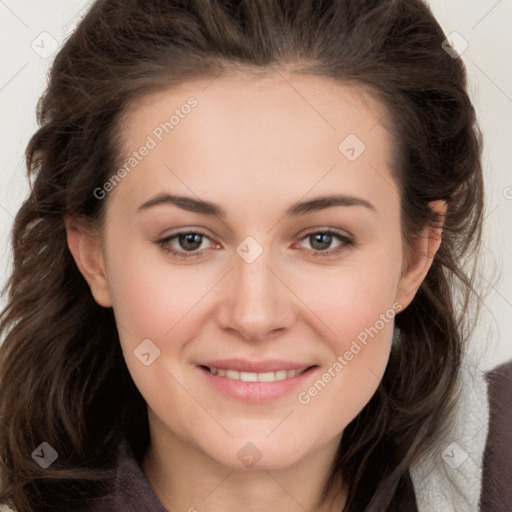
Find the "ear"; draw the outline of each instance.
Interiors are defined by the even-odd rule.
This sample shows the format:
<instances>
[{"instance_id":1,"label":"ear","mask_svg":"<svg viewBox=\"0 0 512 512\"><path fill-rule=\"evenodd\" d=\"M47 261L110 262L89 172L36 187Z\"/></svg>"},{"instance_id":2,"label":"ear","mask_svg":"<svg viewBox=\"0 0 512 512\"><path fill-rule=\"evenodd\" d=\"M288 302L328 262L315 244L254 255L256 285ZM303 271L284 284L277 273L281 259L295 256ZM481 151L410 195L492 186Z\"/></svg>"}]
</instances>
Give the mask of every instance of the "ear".
<instances>
[{"instance_id":1,"label":"ear","mask_svg":"<svg viewBox=\"0 0 512 512\"><path fill-rule=\"evenodd\" d=\"M89 285L92 294L96 302L103 307L111 307L112 303L106 275L101 237L93 232L75 219L66 219L67 244L79 270L86 280Z\"/></svg>"},{"instance_id":2,"label":"ear","mask_svg":"<svg viewBox=\"0 0 512 512\"><path fill-rule=\"evenodd\" d=\"M446 201L440 200L430 202L429 205L432 210L440 214L443 220L436 228L429 225L425 226L417 241L412 253L409 258L408 268L404 270L400 279L397 294L397 302L401 304L404 310L410 304L427 274L433 262L436 253L441 245L442 237L442 226L447 207Z\"/></svg>"}]
</instances>

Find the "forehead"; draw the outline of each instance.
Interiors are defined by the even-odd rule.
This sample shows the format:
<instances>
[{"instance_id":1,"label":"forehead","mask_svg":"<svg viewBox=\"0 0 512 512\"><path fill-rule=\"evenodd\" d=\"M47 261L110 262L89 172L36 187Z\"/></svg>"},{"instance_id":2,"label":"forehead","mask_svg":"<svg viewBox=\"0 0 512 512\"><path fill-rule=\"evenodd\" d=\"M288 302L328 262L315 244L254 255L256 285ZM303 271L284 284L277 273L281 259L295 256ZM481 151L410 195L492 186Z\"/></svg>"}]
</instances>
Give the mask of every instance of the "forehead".
<instances>
[{"instance_id":1,"label":"forehead","mask_svg":"<svg viewBox=\"0 0 512 512\"><path fill-rule=\"evenodd\" d=\"M251 192L267 199L283 197L288 191L294 199L314 188L323 193L337 189L342 192L361 194L364 189L390 187L392 193L394 185L391 175L392 139L384 127L385 109L363 86L344 84L322 77L273 72L263 76L248 74L221 74L218 78L191 81L176 87L146 95L134 102L125 116L123 124L123 153L120 164L126 164L131 159L133 165L116 194L123 188L123 194L133 200L166 188L210 198L215 191L218 199L231 193L238 196Z\"/></svg>"}]
</instances>

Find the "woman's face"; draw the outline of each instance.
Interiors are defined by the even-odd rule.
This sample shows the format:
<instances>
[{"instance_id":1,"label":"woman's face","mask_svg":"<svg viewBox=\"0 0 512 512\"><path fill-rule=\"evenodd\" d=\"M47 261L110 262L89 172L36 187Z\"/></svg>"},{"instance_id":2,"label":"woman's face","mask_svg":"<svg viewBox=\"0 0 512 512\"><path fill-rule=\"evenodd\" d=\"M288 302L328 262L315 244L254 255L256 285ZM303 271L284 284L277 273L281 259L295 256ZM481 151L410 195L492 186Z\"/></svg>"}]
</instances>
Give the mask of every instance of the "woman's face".
<instances>
[{"instance_id":1,"label":"woman's face","mask_svg":"<svg viewBox=\"0 0 512 512\"><path fill-rule=\"evenodd\" d=\"M98 257L83 256L82 269L90 265L88 279L97 302L113 308L128 369L148 405L151 428L189 450L199 452L226 466L287 467L322 449L335 449L346 426L373 396L385 369L392 340L394 314L407 306L429 267L420 256L416 266L404 274L400 222L400 197L392 172L392 141L382 124L386 112L357 87L338 84L323 78L280 73L258 78L224 74L214 80L198 81L144 97L134 105L124 124L125 168L94 193L108 204Z\"/></svg>"}]
</instances>

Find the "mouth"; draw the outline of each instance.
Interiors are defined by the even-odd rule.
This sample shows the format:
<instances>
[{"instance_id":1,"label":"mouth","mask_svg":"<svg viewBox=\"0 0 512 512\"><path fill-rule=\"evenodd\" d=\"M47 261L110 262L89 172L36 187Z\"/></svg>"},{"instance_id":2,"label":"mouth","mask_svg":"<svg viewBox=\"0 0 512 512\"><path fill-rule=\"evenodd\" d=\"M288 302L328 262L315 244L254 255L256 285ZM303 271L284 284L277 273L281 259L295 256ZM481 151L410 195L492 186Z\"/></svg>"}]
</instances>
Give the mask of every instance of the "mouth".
<instances>
[{"instance_id":1,"label":"mouth","mask_svg":"<svg viewBox=\"0 0 512 512\"><path fill-rule=\"evenodd\" d=\"M273 382L293 378L309 370L312 366L301 369L282 369L275 371L261 372L257 372L240 371L231 369L212 367L201 365L202 368L209 371L210 373L219 377L224 377L228 379L237 380L244 382Z\"/></svg>"},{"instance_id":2,"label":"mouth","mask_svg":"<svg viewBox=\"0 0 512 512\"><path fill-rule=\"evenodd\" d=\"M320 366L281 361L250 362L243 360L229 359L231 360L218 361L200 364L196 366L211 389L216 390L222 396L248 403L260 404L291 396L293 391L306 385L306 381L309 377Z\"/></svg>"}]
</instances>

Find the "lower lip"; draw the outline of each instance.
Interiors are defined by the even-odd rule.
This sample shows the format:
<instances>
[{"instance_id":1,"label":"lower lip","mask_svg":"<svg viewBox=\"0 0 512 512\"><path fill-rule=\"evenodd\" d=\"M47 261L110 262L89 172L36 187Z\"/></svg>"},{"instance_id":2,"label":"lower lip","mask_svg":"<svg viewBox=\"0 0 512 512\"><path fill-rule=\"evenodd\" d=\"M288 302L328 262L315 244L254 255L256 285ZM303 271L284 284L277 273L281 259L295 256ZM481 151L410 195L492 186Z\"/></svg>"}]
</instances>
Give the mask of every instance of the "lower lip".
<instances>
[{"instance_id":1,"label":"lower lip","mask_svg":"<svg viewBox=\"0 0 512 512\"><path fill-rule=\"evenodd\" d=\"M287 395L305 383L316 367L311 367L307 369L300 374L293 377L271 382L246 382L212 374L209 370L202 367L197 367L211 385L226 395L243 402L260 403L266 403L280 398Z\"/></svg>"}]
</instances>

